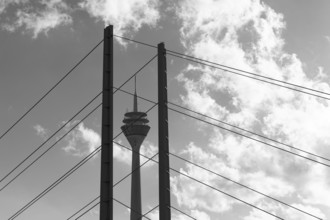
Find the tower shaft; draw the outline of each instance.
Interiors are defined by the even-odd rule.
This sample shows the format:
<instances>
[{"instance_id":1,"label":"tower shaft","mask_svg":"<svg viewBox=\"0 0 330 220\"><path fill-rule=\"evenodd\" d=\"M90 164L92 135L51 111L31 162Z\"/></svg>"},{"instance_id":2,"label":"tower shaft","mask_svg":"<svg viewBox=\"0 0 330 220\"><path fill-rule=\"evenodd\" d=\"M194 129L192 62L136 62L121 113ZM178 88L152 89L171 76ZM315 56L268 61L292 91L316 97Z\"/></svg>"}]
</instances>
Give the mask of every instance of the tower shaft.
<instances>
[{"instance_id":1,"label":"tower shaft","mask_svg":"<svg viewBox=\"0 0 330 220\"><path fill-rule=\"evenodd\" d=\"M140 156L139 154L140 146L132 146L133 151L132 152L132 168L131 189L131 212L130 219L133 220L138 220L142 219L141 198L141 187L140 166Z\"/></svg>"}]
</instances>

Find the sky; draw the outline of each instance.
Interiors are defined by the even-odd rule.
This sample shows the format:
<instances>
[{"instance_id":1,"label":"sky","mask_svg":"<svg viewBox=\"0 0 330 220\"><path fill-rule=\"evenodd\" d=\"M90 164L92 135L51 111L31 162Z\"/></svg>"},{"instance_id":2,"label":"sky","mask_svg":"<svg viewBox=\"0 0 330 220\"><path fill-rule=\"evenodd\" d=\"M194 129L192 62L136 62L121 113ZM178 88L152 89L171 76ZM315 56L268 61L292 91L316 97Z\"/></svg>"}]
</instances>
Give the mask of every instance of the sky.
<instances>
[{"instance_id":1,"label":"sky","mask_svg":"<svg viewBox=\"0 0 330 220\"><path fill-rule=\"evenodd\" d=\"M103 29L110 24L114 25L114 33L153 45L164 42L166 48L221 64L329 93L330 89L330 38L329 15L330 2L326 0L168 0L72 0L0 0L0 135L4 132L103 38ZM7 219L100 145L101 113L99 108L79 125L79 121L101 102L100 97L72 121L67 121L102 90L102 44L16 126L0 140L0 178L4 176L62 126L66 123L64 127L14 173L0 183L1 188L30 162L58 140L56 145L20 176L0 192L0 219ZM167 54L168 96L169 101L217 119L326 158L330 158L330 131L329 100L286 89L174 57ZM325 166L235 134L169 110L169 128L170 152L209 169L224 176L323 219L330 219L330 168ZM171 172L171 199L172 205L198 220L272 220L277 218L174 172ZM100 154L89 161L19 216L17 219L51 220L66 219L99 195ZM249 190L177 158L170 156L170 167L284 219L297 220L308 220L314 218ZM156 49L114 38L114 85L118 87L157 53ZM143 214L158 205L158 164L150 161L141 168ZM137 95L157 102L157 61L154 60L137 75ZM133 97L119 91L114 96L114 135L119 133L124 113L133 109ZM131 152L115 144L114 149L114 183L130 173ZM158 152L157 106L148 112L151 129L141 149L142 154L151 157ZM325 164L329 162L224 125L204 117L202 119ZM128 206L130 199L130 177L114 188L114 197ZM122 220L129 219L129 209L114 201L114 219ZM80 218L87 220L98 219L98 206ZM172 220L191 219L172 208ZM147 111L153 104L139 99L139 111ZM122 88L130 92L134 92L134 85L132 80ZM158 208L147 215L152 220L158 220ZM129 147L127 140L121 135L115 140L119 143ZM60 141L61 136L76 125L75 129Z\"/></svg>"}]
</instances>

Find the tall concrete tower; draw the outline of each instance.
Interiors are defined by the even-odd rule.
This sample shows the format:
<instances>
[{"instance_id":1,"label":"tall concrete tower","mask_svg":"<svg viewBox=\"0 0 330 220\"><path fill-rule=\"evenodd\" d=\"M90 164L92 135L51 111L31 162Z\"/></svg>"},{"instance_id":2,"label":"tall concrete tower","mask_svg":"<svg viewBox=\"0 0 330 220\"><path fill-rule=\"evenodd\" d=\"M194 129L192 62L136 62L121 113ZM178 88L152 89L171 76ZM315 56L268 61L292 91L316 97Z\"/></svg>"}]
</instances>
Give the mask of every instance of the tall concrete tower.
<instances>
[{"instance_id":1,"label":"tall concrete tower","mask_svg":"<svg viewBox=\"0 0 330 220\"><path fill-rule=\"evenodd\" d=\"M125 124L121 128L131 146L133 151L132 154L132 164L131 187L131 211L130 220L142 220L141 199L141 193L140 166L140 157L139 153L141 145L148 133L150 128L151 127L146 124L150 121L147 118L147 114L143 112L138 112L136 88L135 87L134 102L134 107L132 112L126 112L123 122Z\"/></svg>"}]
</instances>

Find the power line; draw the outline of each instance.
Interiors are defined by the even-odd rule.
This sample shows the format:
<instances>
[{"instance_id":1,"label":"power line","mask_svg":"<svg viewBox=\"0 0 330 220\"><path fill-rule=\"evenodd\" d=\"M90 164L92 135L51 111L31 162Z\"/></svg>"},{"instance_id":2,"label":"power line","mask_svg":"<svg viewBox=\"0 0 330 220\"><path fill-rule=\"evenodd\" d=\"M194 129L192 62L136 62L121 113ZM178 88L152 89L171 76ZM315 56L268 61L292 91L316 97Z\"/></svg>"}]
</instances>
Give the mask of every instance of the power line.
<instances>
[{"instance_id":1,"label":"power line","mask_svg":"<svg viewBox=\"0 0 330 220\"><path fill-rule=\"evenodd\" d=\"M159 55L157 54L154 56L147 62L137 71L130 77L119 87L118 88L115 92L116 92L120 89L129 81L134 77L142 70L150 63Z\"/></svg>"},{"instance_id":2,"label":"power line","mask_svg":"<svg viewBox=\"0 0 330 220\"><path fill-rule=\"evenodd\" d=\"M53 137L62 129L67 126L70 122L71 121L85 109L97 98L103 93L101 92L90 101L82 108L73 116L68 120L55 132L46 140L32 152L16 166L9 172L0 180L0 183L16 170L18 168L27 160L43 146ZM68 134L68 132L64 135L64 136Z\"/></svg>"},{"instance_id":3,"label":"power line","mask_svg":"<svg viewBox=\"0 0 330 220\"><path fill-rule=\"evenodd\" d=\"M59 142L68 134L80 124L88 117L99 108L102 104L102 103L97 106L90 112L81 120L75 125L67 132L53 144L49 147L41 154L36 158L27 166L6 184L0 189L0 193L3 190L15 180L29 168L43 156L50 150Z\"/></svg>"},{"instance_id":4,"label":"power line","mask_svg":"<svg viewBox=\"0 0 330 220\"><path fill-rule=\"evenodd\" d=\"M169 53L166 53L172 56L190 61L207 66L212 68L219 69L225 71L241 76L259 81L284 88L298 92L300 92L309 95L319 98L330 100L330 98L329 98L311 93L301 90L275 83L265 80L242 74L242 73L235 72L231 70L225 69L221 67L214 66L195 60L183 57L181 57L177 55Z\"/></svg>"},{"instance_id":5,"label":"power line","mask_svg":"<svg viewBox=\"0 0 330 220\"><path fill-rule=\"evenodd\" d=\"M137 170L139 169L151 160L153 160L154 157L158 155L158 153L157 153L152 156L153 157L148 158L148 160L143 163L133 170L128 174L125 176L115 184L112 186L114 187L121 183L121 182L127 178L133 174L131 173L133 173ZM137 151L133 150L133 152L138 153Z\"/></svg>"},{"instance_id":6,"label":"power line","mask_svg":"<svg viewBox=\"0 0 330 220\"><path fill-rule=\"evenodd\" d=\"M247 71L232 67L221 64L192 56L187 55L173 50L169 50L167 49L169 55L194 62L214 68L229 72L235 74L245 77L257 80L263 82L278 86L298 92L304 93L310 95L320 98L330 100L330 98L329 98L300 90L290 87L284 86L280 84L272 83L272 82L249 76L235 72L233 70L237 71L254 76L255 76L273 81L300 88L314 92L327 95L330 95L330 93L325 92L314 89L296 84L288 82L265 76ZM158 48L156 46L139 41L131 39L126 37L115 35L114 36L118 38L119 38L139 44L154 48ZM218 67L210 65L211 64L215 65L220 66L220 67ZM221 67L225 67L223 68L219 68ZM208 63L210 64L205 64ZM223 69L226 68L228 69Z\"/></svg>"},{"instance_id":7,"label":"power line","mask_svg":"<svg viewBox=\"0 0 330 220\"><path fill-rule=\"evenodd\" d=\"M287 144L265 136L242 128L220 120L207 115L201 113L190 109L174 103L170 102L167 102L170 104L183 109L194 113L199 115L213 120L221 123L232 127L240 130L254 135L265 139L282 145L310 155L313 156L317 157L324 160L330 161L330 159L324 157L310 152L304 150Z\"/></svg>"},{"instance_id":8,"label":"power line","mask_svg":"<svg viewBox=\"0 0 330 220\"><path fill-rule=\"evenodd\" d=\"M92 152L79 162L73 167L59 178L48 187L42 192L28 203L24 206L8 219L9 220L15 219L17 217L25 211L45 195L68 177L79 168L94 156L101 150L101 146L99 146Z\"/></svg>"},{"instance_id":9,"label":"power line","mask_svg":"<svg viewBox=\"0 0 330 220\"><path fill-rule=\"evenodd\" d=\"M263 196L273 200L282 204L283 205L287 206L296 210L303 213L315 218L318 219L322 220L323 219L312 214L300 209L279 200L275 198L265 194L250 187L233 180L218 173L204 167L188 160L182 157L176 155L170 152L169 153L169 154L188 163L200 168L209 172L226 180L234 183L238 185L248 189Z\"/></svg>"},{"instance_id":10,"label":"power line","mask_svg":"<svg viewBox=\"0 0 330 220\"><path fill-rule=\"evenodd\" d=\"M190 215L189 215L186 213L178 209L173 206L169 207L173 209L174 209L179 212L187 216L192 219L197 220L197 219L193 217Z\"/></svg>"},{"instance_id":11,"label":"power line","mask_svg":"<svg viewBox=\"0 0 330 220\"><path fill-rule=\"evenodd\" d=\"M301 155L282 148L276 146L268 143L240 133L221 126L215 124L199 118L192 116L188 114L169 107L167 108L178 113L189 117L203 122L222 129L230 132L244 137L255 141L266 145L277 149L294 155L308 160L325 166L330 167L330 165ZM317 155L289 145L287 145L278 141L265 137L264 138L272 141L292 148L311 155L321 158L325 160L329 160L328 158L322 157ZM217 121L217 119L213 119L212 117L205 115L202 114L189 109L190 108L180 107L190 111L199 114ZM255 135L259 136L258 134L238 127L227 123L227 125L229 125L233 127L238 128L245 131ZM140 96L136 96L141 99L142 99L151 103L155 103L154 101L144 98ZM117 89L120 91L130 95L135 95L127 91L121 89ZM167 102L173 105L177 106L177 105L171 102Z\"/></svg>"},{"instance_id":12,"label":"power line","mask_svg":"<svg viewBox=\"0 0 330 220\"><path fill-rule=\"evenodd\" d=\"M74 172L85 163L101 150L101 146L100 146L97 148L72 168L66 173L57 180L50 186L41 193L27 204L18 211L7 220L10 220L14 219L17 217L21 214L31 206L45 195L54 188L60 183ZM141 116L137 118L137 119L130 123L126 129L128 129L128 127L132 125L142 117L142 114ZM157 104L154 104L153 106L148 109L145 113L147 113L153 109ZM123 131L121 131L113 140L123 133Z\"/></svg>"},{"instance_id":13,"label":"power line","mask_svg":"<svg viewBox=\"0 0 330 220\"><path fill-rule=\"evenodd\" d=\"M113 200L122 205L134 212L140 215L142 215L142 213L140 213L133 209L127 205L114 198L113 199ZM144 215L143 214L142 219L143 217L148 219L151 220L151 219L147 217Z\"/></svg>"},{"instance_id":14,"label":"power line","mask_svg":"<svg viewBox=\"0 0 330 220\"><path fill-rule=\"evenodd\" d=\"M186 116L203 122L208 124L219 128L230 132L243 137L250 139L263 144L291 154L308 160L325 166L328 167L330 167L330 165L322 162L320 162L311 158L306 157L296 153L290 151L276 146L263 141L257 139L246 135L229 129L215 124L207 121L188 114L177 110L172 108L168 108L171 110L178 113Z\"/></svg>"},{"instance_id":15,"label":"power line","mask_svg":"<svg viewBox=\"0 0 330 220\"><path fill-rule=\"evenodd\" d=\"M210 61L192 56L187 55L185 54L170 50L168 50L169 52L185 57L204 62L212 64L226 68L237 71L245 73L251 75L274 81L288 85L293 86L311 91L316 92L321 94L330 95L330 93L325 92L317 90L307 87L292 83L280 80L270 77L243 70L225 65ZM173 57L173 54L169 54L172 55Z\"/></svg>"},{"instance_id":16,"label":"power line","mask_svg":"<svg viewBox=\"0 0 330 220\"><path fill-rule=\"evenodd\" d=\"M283 218L279 217L278 216L271 213L252 204L238 198L230 194L216 188L203 182L192 177L177 170L172 168L169 168L173 171L179 173L179 174L184 176L199 183L212 189L226 195L243 203L261 211L274 217L279 219L284 220Z\"/></svg>"},{"instance_id":17,"label":"power line","mask_svg":"<svg viewBox=\"0 0 330 220\"><path fill-rule=\"evenodd\" d=\"M91 54L103 41L103 38L99 43L90 50L82 59L63 76L53 87L49 90L31 107L13 124L0 136L0 140L11 130L28 114L52 91L68 76L71 72L75 69Z\"/></svg>"},{"instance_id":18,"label":"power line","mask_svg":"<svg viewBox=\"0 0 330 220\"><path fill-rule=\"evenodd\" d=\"M112 36L119 38L129 41L139 44L143 45L157 49L157 46L152 45L150 44L135 40L125 37L113 34L115 35Z\"/></svg>"},{"instance_id":19,"label":"power line","mask_svg":"<svg viewBox=\"0 0 330 220\"><path fill-rule=\"evenodd\" d=\"M86 214L91 210L96 207L96 206L100 204L100 202L98 202L95 204L80 215L76 218L74 219L77 220Z\"/></svg>"},{"instance_id":20,"label":"power line","mask_svg":"<svg viewBox=\"0 0 330 220\"><path fill-rule=\"evenodd\" d=\"M158 205L156 205L156 206L144 214L143 216L146 216L147 215L153 211L160 206Z\"/></svg>"},{"instance_id":21,"label":"power line","mask_svg":"<svg viewBox=\"0 0 330 220\"><path fill-rule=\"evenodd\" d=\"M100 198L100 196L97 197L88 203L80 209L74 213L74 214L67 218L67 220L70 220L71 219L76 215L87 207L94 202ZM89 208L87 212L84 212L83 216L85 214L89 211L91 210ZM99 201L96 205L91 208L91 209L95 207L95 206L99 204Z\"/></svg>"}]
</instances>

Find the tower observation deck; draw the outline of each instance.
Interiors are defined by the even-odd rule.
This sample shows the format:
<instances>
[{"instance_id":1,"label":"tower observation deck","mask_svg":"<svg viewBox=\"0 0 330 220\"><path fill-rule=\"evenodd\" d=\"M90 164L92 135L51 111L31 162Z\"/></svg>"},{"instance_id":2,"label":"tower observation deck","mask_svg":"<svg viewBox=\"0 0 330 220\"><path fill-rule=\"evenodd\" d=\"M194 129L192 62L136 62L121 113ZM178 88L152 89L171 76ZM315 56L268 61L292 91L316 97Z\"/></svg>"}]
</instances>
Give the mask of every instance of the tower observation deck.
<instances>
[{"instance_id":1,"label":"tower observation deck","mask_svg":"<svg viewBox=\"0 0 330 220\"><path fill-rule=\"evenodd\" d=\"M132 112L127 112L123 120L124 125L120 127L126 137L132 148L132 164L131 187L131 209L130 220L142 220L142 212L141 205L142 207L141 198L141 191L140 168L140 157L139 153L141 145L142 144L150 129L150 126L147 125L149 121L147 118L147 114L143 112L138 112L137 99L136 89L134 95L134 107Z\"/></svg>"}]
</instances>

